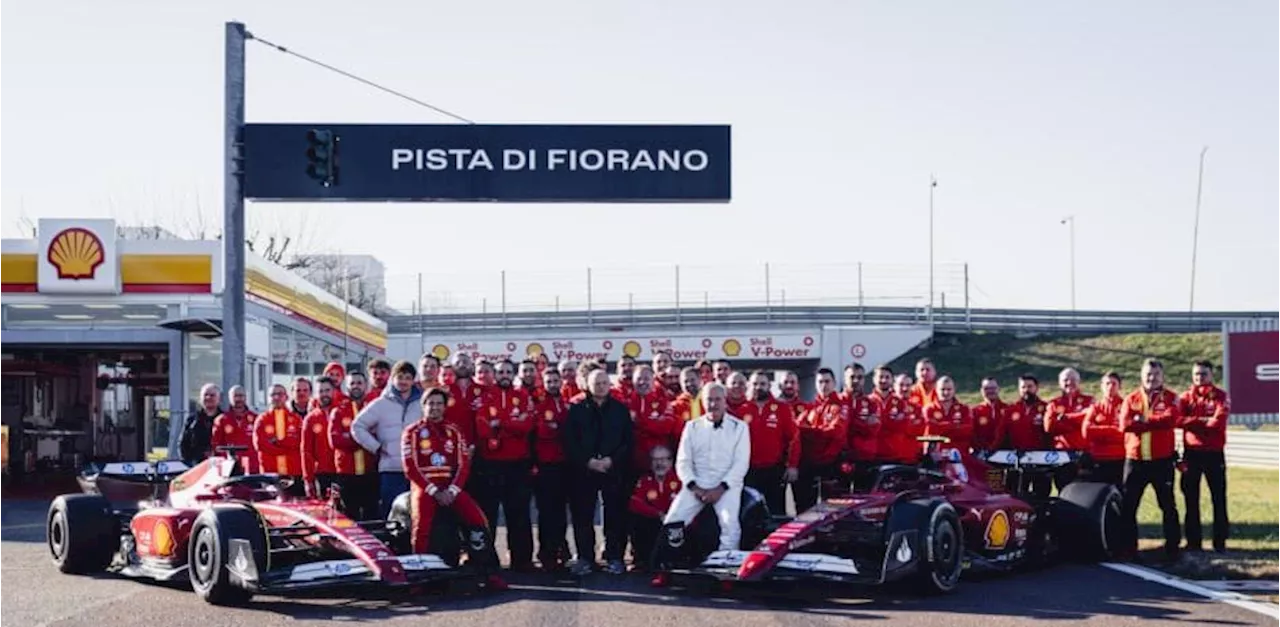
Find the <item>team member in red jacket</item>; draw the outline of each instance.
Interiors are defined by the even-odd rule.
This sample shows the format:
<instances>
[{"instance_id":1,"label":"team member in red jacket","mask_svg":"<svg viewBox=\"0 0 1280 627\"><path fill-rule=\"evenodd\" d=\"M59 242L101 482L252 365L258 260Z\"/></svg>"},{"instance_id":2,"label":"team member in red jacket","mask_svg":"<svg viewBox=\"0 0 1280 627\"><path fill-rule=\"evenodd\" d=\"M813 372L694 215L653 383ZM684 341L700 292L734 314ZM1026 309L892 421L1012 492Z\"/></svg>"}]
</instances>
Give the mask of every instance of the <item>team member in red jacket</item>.
<instances>
[{"instance_id":1,"label":"team member in red jacket","mask_svg":"<svg viewBox=\"0 0 1280 627\"><path fill-rule=\"evenodd\" d=\"M284 386L277 384L272 386L270 395L271 408L256 417L254 428L254 447L258 454L260 470L265 473L274 473L294 479L294 483L285 491L290 495L300 497L305 495L305 489L301 480L301 459L300 455L301 433L303 417L290 404ZM295 399L300 385L309 383L305 378L294 381Z\"/></svg>"},{"instance_id":2,"label":"team member in red jacket","mask_svg":"<svg viewBox=\"0 0 1280 627\"><path fill-rule=\"evenodd\" d=\"M317 406L310 410L303 420L300 452L301 452L302 475L307 495L312 498L323 498L327 495L329 487L336 484L335 454L330 443L329 430L329 416L334 407L333 400L336 386L330 378L322 377L316 381L317 391Z\"/></svg>"},{"instance_id":3,"label":"team member in red jacket","mask_svg":"<svg viewBox=\"0 0 1280 627\"><path fill-rule=\"evenodd\" d=\"M648 470L650 465L650 451L653 447L661 445L674 450L683 431L684 423L674 417L665 393L654 385L654 371L647 365L639 365L634 369L632 391L626 402L634 427L634 446L632 458L632 468L633 476L638 476Z\"/></svg>"},{"instance_id":4,"label":"team member in red jacket","mask_svg":"<svg viewBox=\"0 0 1280 627\"><path fill-rule=\"evenodd\" d=\"M475 367L471 356L462 352L455 354L452 360L457 379L454 384L447 388L448 398L444 420L457 428L473 449L477 443L475 427L477 412L484 399L486 388L475 380Z\"/></svg>"},{"instance_id":5,"label":"team member in red jacket","mask_svg":"<svg viewBox=\"0 0 1280 627\"><path fill-rule=\"evenodd\" d=\"M1123 433L1119 423L1119 413L1125 400L1121 394L1121 376L1113 370L1103 374L1100 384L1101 396L1085 410L1081 423L1081 440L1088 458L1081 461L1080 478L1089 481L1109 483L1119 488L1122 484L1125 454Z\"/></svg>"},{"instance_id":6,"label":"team member in red jacket","mask_svg":"<svg viewBox=\"0 0 1280 627\"><path fill-rule=\"evenodd\" d=\"M894 451L900 447L899 441L903 436L902 411L899 400L893 395L893 372L889 366L882 364L874 368L872 374L873 391L868 398L881 426L876 437L876 450L875 459L887 463L897 463L901 461Z\"/></svg>"},{"instance_id":7,"label":"team member in red jacket","mask_svg":"<svg viewBox=\"0 0 1280 627\"><path fill-rule=\"evenodd\" d=\"M1227 393L1214 385L1212 364L1206 360L1194 363L1192 374L1194 384L1180 398L1185 416L1183 424L1183 459L1185 466L1181 476L1181 488L1186 502L1185 529L1188 550L1197 551L1202 550L1202 535L1199 504L1201 475L1207 480L1213 509L1213 547L1215 551L1224 551L1229 533L1226 490L1226 472L1224 450L1230 407Z\"/></svg>"},{"instance_id":8,"label":"team member in red jacket","mask_svg":"<svg viewBox=\"0 0 1280 627\"><path fill-rule=\"evenodd\" d=\"M559 362L557 367L560 375L561 385L561 398L569 403L576 396L582 392L577 382L577 369L578 365L575 361L566 359Z\"/></svg>"},{"instance_id":9,"label":"team member in red jacket","mask_svg":"<svg viewBox=\"0 0 1280 627\"><path fill-rule=\"evenodd\" d=\"M253 429L256 416L247 406L247 395L243 386L236 385L231 387L228 392L231 403L229 408L214 420L211 436L211 449L217 456L219 447L227 446L246 447L237 456L245 473L254 474L258 473L258 459L253 443Z\"/></svg>"},{"instance_id":10,"label":"team member in red jacket","mask_svg":"<svg viewBox=\"0 0 1280 627\"><path fill-rule=\"evenodd\" d=\"M509 360L502 360L495 368L496 384L485 397L477 413L475 426L477 437L475 475L471 489L491 523L490 534L495 533L499 507L503 511L506 523L511 569L520 572L533 571L533 541L530 511L532 497L531 470L532 465L531 434L534 426L530 416L532 408L527 394L513 387L515 364Z\"/></svg>"},{"instance_id":11,"label":"team member in red jacket","mask_svg":"<svg viewBox=\"0 0 1280 627\"><path fill-rule=\"evenodd\" d=\"M420 358L418 364L418 378L417 385L425 391L427 388L441 386L441 373L442 365L439 357L432 353L425 353Z\"/></svg>"},{"instance_id":12,"label":"team member in red jacket","mask_svg":"<svg viewBox=\"0 0 1280 627\"><path fill-rule=\"evenodd\" d=\"M841 400L835 389L835 373L828 368L819 368L816 377L817 397L797 423L801 444L801 461L798 480L792 485L797 512L803 512L817 503L818 483L825 480L845 480L849 478L841 468L842 462L846 459L850 418L849 405Z\"/></svg>"},{"instance_id":13,"label":"team member in red jacket","mask_svg":"<svg viewBox=\"0 0 1280 627\"><path fill-rule=\"evenodd\" d=\"M936 380L938 371L930 358L922 358L915 364L915 373L916 383L912 388L910 397L913 405L922 408L937 400Z\"/></svg>"},{"instance_id":14,"label":"team member in red jacket","mask_svg":"<svg viewBox=\"0 0 1280 627\"><path fill-rule=\"evenodd\" d=\"M968 407L955 398L955 384L953 379L947 375L938 378L936 383L937 401L926 406L923 411L927 421L925 431L926 435L939 435L949 438L950 442L948 446L959 450L963 453L969 453L971 447L973 428L972 416Z\"/></svg>"},{"instance_id":15,"label":"team member in red jacket","mask_svg":"<svg viewBox=\"0 0 1280 627\"><path fill-rule=\"evenodd\" d=\"M411 424L404 430L401 443L404 471L409 482L412 519L412 549L417 554L428 553L431 528L436 510L442 507L451 509L469 536L468 546L469 558L481 566L482 573L497 566L489 521L474 499L464 490L470 465L467 442L459 430L443 420L447 400L447 391L433 386L423 394L423 417ZM487 579L488 588L496 590L507 589L507 584L495 574L488 574Z\"/></svg>"},{"instance_id":16,"label":"team member in red jacket","mask_svg":"<svg viewBox=\"0 0 1280 627\"><path fill-rule=\"evenodd\" d=\"M878 462L878 438L881 427L881 422L870 398L864 393L865 369L861 364L855 363L845 367L845 388L841 395L841 400L850 406L850 419L848 448L850 458L857 466L858 477L865 477Z\"/></svg>"},{"instance_id":17,"label":"team member in red jacket","mask_svg":"<svg viewBox=\"0 0 1280 627\"><path fill-rule=\"evenodd\" d=\"M1008 410L1006 405L1000 398L999 382L993 377L985 377L981 383L982 401L971 408L974 425L974 430L972 446L975 451L992 451L998 449L1002 443L1005 436L1004 430Z\"/></svg>"},{"instance_id":18,"label":"team member in red jacket","mask_svg":"<svg viewBox=\"0 0 1280 627\"><path fill-rule=\"evenodd\" d=\"M389 382L391 370L391 364L388 360L381 358L370 359L367 365L369 382L369 388L366 392L366 398L371 401L378 398L385 389Z\"/></svg>"},{"instance_id":19,"label":"team member in red jacket","mask_svg":"<svg viewBox=\"0 0 1280 627\"><path fill-rule=\"evenodd\" d=\"M694 367L686 367L681 372L681 385L682 391L675 399L672 404L672 413L681 423L696 419L704 413L700 396L702 381L700 373Z\"/></svg>"},{"instance_id":20,"label":"team member in red jacket","mask_svg":"<svg viewBox=\"0 0 1280 627\"><path fill-rule=\"evenodd\" d=\"M1038 397L1038 380L1034 375L1025 374L1019 377L1019 400L1008 407L1007 421L1005 427L1007 446L1016 450L1025 451L1046 450L1049 444L1044 425L1048 405Z\"/></svg>"},{"instance_id":21,"label":"team member in red jacket","mask_svg":"<svg viewBox=\"0 0 1280 627\"><path fill-rule=\"evenodd\" d=\"M748 394L748 381L746 375L741 372L730 372L725 383L726 389L726 410L731 416L739 417L749 411L750 398Z\"/></svg>"},{"instance_id":22,"label":"team member in red jacket","mask_svg":"<svg viewBox=\"0 0 1280 627\"><path fill-rule=\"evenodd\" d=\"M1141 368L1142 388L1127 396L1120 414L1121 429L1125 434L1125 458L1122 511L1125 536L1120 544L1122 550L1137 551L1137 510L1147 486L1151 485L1154 489L1162 514L1166 557L1177 559L1180 529L1173 489L1174 474L1176 458L1174 429L1183 423L1181 404L1176 394L1165 388L1163 366L1157 359L1147 359Z\"/></svg>"},{"instance_id":23,"label":"team member in red jacket","mask_svg":"<svg viewBox=\"0 0 1280 627\"><path fill-rule=\"evenodd\" d=\"M670 352L666 350L659 350L654 353L652 361L652 366L655 380L654 387L668 397L666 399L669 403L675 397L668 388L666 378L668 374L668 370L673 366L673 360ZM677 378L677 388L678 386L678 376ZM646 469L649 467L646 463Z\"/></svg>"},{"instance_id":24,"label":"team member in red jacket","mask_svg":"<svg viewBox=\"0 0 1280 627\"><path fill-rule=\"evenodd\" d=\"M629 502L630 522L630 539L636 558L633 567L637 570L647 570L652 560L655 541L662 529L662 522L674 497L681 490L681 484L673 469L674 455L671 449L660 445L650 451L650 465L648 471L639 478Z\"/></svg>"},{"instance_id":25,"label":"team member in red jacket","mask_svg":"<svg viewBox=\"0 0 1280 627\"><path fill-rule=\"evenodd\" d=\"M541 385L541 373L538 368L537 362L531 358L526 358L517 365L516 376L514 384L515 388L528 396L531 401L538 401L540 396L538 392Z\"/></svg>"},{"instance_id":26,"label":"team member in red jacket","mask_svg":"<svg viewBox=\"0 0 1280 627\"><path fill-rule=\"evenodd\" d=\"M632 393L634 381L633 379L636 362L635 358L629 355L622 355L619 359L616 366L616 377L611 390L611 395L620 402L626 405Z\"/></svg>"},{"instance_id":27,"label":"team member in red jacket","mask_svg":"<svg viewBox=\"0 0 1280 627\"><path fill-rule=\"evenodd\" d=\"M1046 407L1045 430L1052 440L1054 450L1081 451L1085 448L1081 437L1082 431L1081 422L1084 410L1093 403L1093 397L1082 393L1079 388L1080 376L1074 368L1064 368L1059 375L1059 384L1062 394L1048 403ZM1060 491L1076 477L1076 465L1059 466L1053 475L1055 486Z\"/></svg>"},{"instance_id":28,"label":"team member in red jacket","mask_svg":"<svg viewBox=\"0 0 1280 627\"><path fill-rule=\"evenodd\" d=\"M325 365L321 376L329 378L333 383L333 390L331 402L331 407L336 407L346 398L341 386L346 376L346 372L345 368L341 363L334 361ZM312 398L310 402L310 408L313 409L318 405L319 398Z\"/></svg>"},{"instance_id":29,"label":"team member in red jacket","mask_svg":"<svg viewBox=\"0 0 1280 627\"><path fill-rule=\"evenodd\" d=\"M924 434L926 423L922 409L911 403L911 392L913 381L909 375L901 374L894 379L894 396L901 411L901 416L896 420L901 420L900 430L901 434L893 451L894 459L902 463L915 464L919 462L923 449L917 438ZM894 414L890 413L889 420L895 420Z\"/></svg>"},{"instance_id":30,"label":"team member in red jacket","mask_svg":"<svg viewBox=\"0 0 1280 627\"><path fill-rule=\"evenodd\" d=\"M543 384L533 403L532 419L536 422L534 446L535 473L534 478L534 495L537 506L538 558L544 571L559 571L565 569L569 558L569 551L566 537L568 494L567 484L570 478L566 464L566 455L563 442L563 430L566 423L569 404L561 392L561 373L555 369L549 368L542 373Z\"/></svg>"},{"instance_id":31,"label":"team member in red jacket","mask_svg":"<svg viewBox=\"0 0 1280 627\"><path fill-rule=\"evenodd\" d=\"M730 375L735 371L727 360L720 359L713 362L712 367L713 379L723 384L727 385Z\"/></svg>"},{"instance_id":32,"label":"team member in red jacket","mask_svg":"<svg viewBox=\"0 0 1280 627\"><path fill-rule=\"evenodd\" d=\"M379 516L379 504L380 482L376 458L359 444L352 435L352 424L365 405L372 400L366 393L368 383L364 374L358 371L350 371L347 376L348 393L345 400L331 409L329 424L329 440L334 456L334 464L340 489L342 507L347 516L357 521L376 520Z\"/></svg>"},{"instance_id":33,"label":"team member in red jacket","mask_svg":"<svg viewBox=\"0 0 1280 627\"><path fill-rule=\"evenodd\" d=\"M765 372L757 370L751 374L749 382L751 400L739 407L739 413L731 414L748 424L750 437L751 459L744 483L762 494L770 511L779 515L786 514L786 486L798 478L800 455L800 443L795 421L789 406L774 399L771 393L771 382ZM733 373L731 380L742 375Z\"/></svg>"},{"instance_id":34,"label":"team member in red jacket","mask_svg":"<svg viewBox=\"0 0 1280 627\"><path fill-rule=\"evenodd\" d=\"M787 404L792 411L792 414L798 419L804 412L807 408L805 401L800 396L800 389L798 377L794 372L788 370L781 372L779 386L779 401Z\"/></svg>"}]
</instances>

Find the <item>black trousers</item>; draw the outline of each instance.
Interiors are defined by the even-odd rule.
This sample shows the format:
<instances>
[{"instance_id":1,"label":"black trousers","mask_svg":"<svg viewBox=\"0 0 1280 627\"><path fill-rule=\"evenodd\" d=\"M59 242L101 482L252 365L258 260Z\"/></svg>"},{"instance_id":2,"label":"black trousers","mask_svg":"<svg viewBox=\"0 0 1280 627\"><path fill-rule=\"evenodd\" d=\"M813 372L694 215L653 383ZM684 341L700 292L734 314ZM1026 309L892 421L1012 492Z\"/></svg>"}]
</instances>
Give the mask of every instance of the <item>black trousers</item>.
<instances>
[{"instance_id":1,"label":"black trousers","mask_svg":"<svg viewBox=\"0 0 1280 627\"><path fill-rule=\"evenodd\" d=\"M650 569L654 560L654 552L657 539L662 530L662 518L652 518L630 514L630 539L633 552L633 563L637 568Z\"/></svg>"},{"instance_id":2,"label":"black trousers","mask_svg":"<svg viewBox=\"0 0 1280 627\"><path fill-rule=\"evenodd\" d=\"M534 492L537 509L538 547L538 559L545 567L566 561L569 553L566 538L568 522L567 509L570 490L568 484L569 479L566 464L557 463L553 464L539 464L537 473L534 477Z\"/></svg>"},{"instance_id":3,"label":"black trousers","mask_svg":"<svg viewBox=\"0 0 1280 627\"><path fill-rule=\"evenodd\" d=\"M340 491L341 507L344 514L356 521L375 521L380 519L379 499L380 495L380 478L378 473L370 472L362 475L336 475Z\"/></svg>"},{"instance_id":4,"label":"black trousers","mask_svg":"<svg viewBox=\"0 0 1280 627\"><path fill-rule=\"evenodd\" d=\"M1153 486L1162 515L1162 524L1166 552L1177 552L1181 534L1173 487L1175 464L1174 457L1148 461L1126 460L1124 466L1122 513L1124 524L1125 536L1119 546L1136 551L1138 538L1137 511L1147 485Z\"/></svg>"},{"instance_id":5,"label":"black trousers","mask_svg":"<svg viewBox=\"0 0 1280 627\"><path fill-rule=\"evenodd\" d=\"M1116 460L1098 461L1094 460L1089 465L1080 467L1079 479L1083 481L1106 483L1113 485L1119 490L1123 484L1124 460Z\"/></svg>"},{"instance_id":6,"label":"black trousers","mask_svg":"<svg viewBox=\"0 0 1280 627\"><path fill-rule=\"evenodd\" d=\"M783 481L784 466L780 464L773 467L753 467L749 469L745 477L745 485L759 491L763 496L771 515L786 515L786 485ZM648 557L646 553L641 552L637 546L636 555Z\"/></svg>"},{"instance_id":7,"label":"black trousers","mask_svg":"<svg viewBox=\"0 0 1280 627\"><path fill-rule=\"evenodd\" d=\"M1186 501L1185 532L1188 547L1194 549L1202 548L1202 531L1200 507L1201 476L1207 481L1212 504L1213 514L1212 540L1215 549L1224 549L1229 533L1229 523L1227 506L1225 457L1223 451L1212 451L1185 449L1183 456L1187 469L1182 473L1180 484Z\"/></svg>"},{"instance_id":8,"label":"black trousers","mask_svg":"<svg viewBox=\"0 0 1280 627\"><path fill-rule=\"evenodd\" d=\"M839 472L838 463L819 465L802 465L799 469L798 479L793 485L793 492L797 514L801 513L813 507L817 502L819 492L818 485L819 481L836 480L836 479L845 480L849 479Z\"/></svg>"},{"instance_id":9,"label":"black trousers","mask_svg":"<svg viewBox=\"0 0 1280 627\"><path fill-rule=\"evenodd\" d=\"M578 559L589 562L595 562L595 533L594 520L597 497L603 502L603 523L605 539L603 557L606 561L622 560L627 544L629 514L627 505L631 490L622 475L617 473L598 473L584 468L572 470L570 505L574 538Z\"/></svg>"},{"instance_id":10,"label":"black trousers","mask_svg":"<svg viewBox=\"0 0 1280 627\"><path fill-rule=\"evenodd\" d=\"M533 564L533 537L530 507L532 502L531 465L529 461L508 461L476 460L469 482L471 493L488 519L490 536L496 538L500 507L505 519L510 566L523 567Z\"/></svg>"}]
</instances>

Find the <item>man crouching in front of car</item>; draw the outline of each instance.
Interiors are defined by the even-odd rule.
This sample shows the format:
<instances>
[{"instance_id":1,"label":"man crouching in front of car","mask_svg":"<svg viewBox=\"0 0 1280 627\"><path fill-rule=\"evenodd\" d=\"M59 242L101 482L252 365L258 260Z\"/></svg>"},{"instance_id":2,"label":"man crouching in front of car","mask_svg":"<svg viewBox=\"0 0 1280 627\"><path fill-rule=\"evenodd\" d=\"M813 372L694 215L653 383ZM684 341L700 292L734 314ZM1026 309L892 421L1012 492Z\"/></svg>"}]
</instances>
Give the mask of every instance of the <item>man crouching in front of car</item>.
<instances>
[{"instance_id":1,"label":"man crouching in front of car","mask_svg":"<svg viewBox=\"0 0 1280 627\"><path fill-rule=\"evenodd\" d=\"M750 462L750 438L748 425L726 413L726 387L718 382L709 384L702 391L705 414L686 423L676 456L676 473L683 487L666 514L659 552L661 556L657 561L660 568L674 557L678 546L683 545L684 529L707 505L713 508L720 527L719 550L738 550L741 537L739 509L744 481ZM664 587L669 584L669 574L660 571L651 582L654 587Z\"/></svg>"}]
</instances>

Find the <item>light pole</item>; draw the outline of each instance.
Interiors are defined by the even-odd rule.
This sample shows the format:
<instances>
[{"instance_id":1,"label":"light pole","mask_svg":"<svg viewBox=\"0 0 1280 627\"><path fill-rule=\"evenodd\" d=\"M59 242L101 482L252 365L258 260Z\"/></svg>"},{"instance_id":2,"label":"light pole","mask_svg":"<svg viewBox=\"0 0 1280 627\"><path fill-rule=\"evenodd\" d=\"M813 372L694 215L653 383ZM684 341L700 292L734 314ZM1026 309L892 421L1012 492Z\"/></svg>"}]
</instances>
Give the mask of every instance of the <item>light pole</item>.
<instances>
[{"instance_id":1,"label":"light pole","mask_svg":"<svg viewBox=\"0 0 1280 627\"><path fill-rule=\"evenodd\" d=\"M1191 265L1189 311L1194 311L1195 285L1198 245L1198 232L1201 204L1201 199L1205 157L1208 147L1206 146L1201 149L1199 160L1199 164L1193 233L1193 241Z\"/></svg>"},{"instance_id":2,"label":"light pole","mask_svg":"<svg viewBox=\"0 0 1280 627\"><path fill-rule=\"evenodd\" d=\"M929 302L928 315L931 326L933 321L934 287L934 191L937 186L936 180L931 173L930 177L929 200Z\"/></svg>"},{"instance_id":3,"label":"light pole","mask_svg":"<svg viewBox=\"0 0 1280 627\"><path fill-rule=\"evenodd\" d=\"M1069 226L1069 247L1070 281L1071 307L1073 314L1076 310L1076 287L1075 238L1074 233L1075 219L1073 214L1062 219L1060 223Z\"/></svg>"}]
</instances>

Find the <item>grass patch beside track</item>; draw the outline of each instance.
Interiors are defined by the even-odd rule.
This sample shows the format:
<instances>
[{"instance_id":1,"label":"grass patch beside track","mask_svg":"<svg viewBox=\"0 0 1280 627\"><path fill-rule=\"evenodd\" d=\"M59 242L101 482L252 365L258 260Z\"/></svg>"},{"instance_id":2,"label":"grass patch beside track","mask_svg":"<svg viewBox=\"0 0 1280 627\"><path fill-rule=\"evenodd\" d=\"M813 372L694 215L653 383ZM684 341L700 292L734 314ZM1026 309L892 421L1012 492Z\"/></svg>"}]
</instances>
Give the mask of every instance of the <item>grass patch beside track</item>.
<instances>
[{"instance_id":1,"label":"grass patch beside track","mask_svg":"<svg viewBox=\"0 0 1280 627\"><path fill-rule=\"evenodd\" d=\"M1280 473L1271 469L1228 468L1228 513L1231 520L1231 533L1225 554L1206 551L1202 553L1185 552L1175 564L1161 564L1159 557L1163 542L1160 523L1160 514L1153 491L1147 489L1139 511L1140 545L1145 563L1177 576L1197 580L1276 579L1280 574ZM1207 486L1201 485L1201 513L1205 548L1211 547L1212 529L1212 508ZM1180 488L1174 488L1180 519L1185 519L1185 503Z\"/></svg>"}]
</instances>

